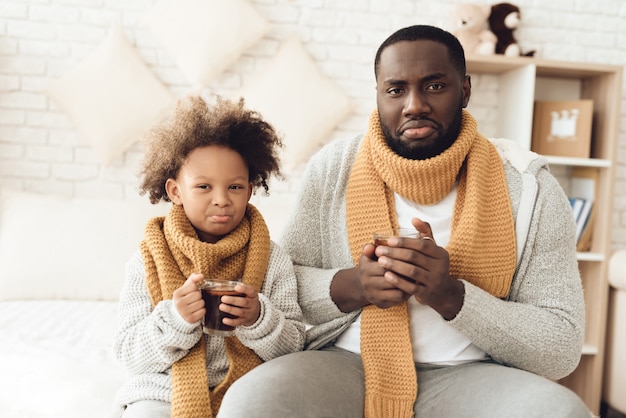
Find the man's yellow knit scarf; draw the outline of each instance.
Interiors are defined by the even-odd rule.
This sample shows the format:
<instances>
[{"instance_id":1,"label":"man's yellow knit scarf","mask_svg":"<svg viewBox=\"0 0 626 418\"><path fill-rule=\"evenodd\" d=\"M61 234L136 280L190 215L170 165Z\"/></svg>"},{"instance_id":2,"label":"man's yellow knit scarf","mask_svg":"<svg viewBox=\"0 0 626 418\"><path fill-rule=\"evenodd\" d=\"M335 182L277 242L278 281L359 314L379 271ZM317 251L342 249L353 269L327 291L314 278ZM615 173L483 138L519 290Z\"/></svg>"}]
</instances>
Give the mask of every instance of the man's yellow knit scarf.
<instances>
[{"instance_id":1,"label":"man's yellow knit scarf","mask_svg":"<svg viewBox=\"0 0 626 418\"><path fill-rule=\"evenodd\" d=\"M214 244L201 242L180 205L174 205L166 217L157 217L150 220L146 226L145 237L140 246L146 272L146 282L153 306L162 300L171 299L174 291L182 285L191 273L203 273L205 277L223 280L237 280L238 278L260 291L268 266L270 243L269 231L261 215L255 207L248 203L244 218L237 228ZM217 412L225 391L238 378L262 362L253 351L246 347L234 336L225 338L226 351L230 364L226 378L209 393L206 359L206 343L204 335L187 355L172 365L172 417L213 417Z\"/></svg>"},{"instance_id":2,"label":"man's yellow knit scarf","mask_svg":"<svg viewBox=\"0 0 626 418\"><path fill-rule=\"evenodd\" d=\"M447 250L450 256L450 273L453 277L462 278L501 298L508 294L516 263L515 230L503 165L495 147L485 138L478 133L475 119L463 109L461 133L452 146L438 156L425 160L411 160L398 156L388 146L382 131L377 111L372 112L368 128L352 168L347 189L347 227L351 253L356 266L365 243L372 242L372 231L399 227L394 202L394 192L419 204L431 205L441 201L451 190L458 179L458 192L453 214L451 237ZM363 308L361 323L361 349L366 381L365 416L369 418L412 417L414 404L417 396L417 380L409 331L408 306L406 302L392 308L380 309L372 305Z\"/></svg>"}]
</instances>

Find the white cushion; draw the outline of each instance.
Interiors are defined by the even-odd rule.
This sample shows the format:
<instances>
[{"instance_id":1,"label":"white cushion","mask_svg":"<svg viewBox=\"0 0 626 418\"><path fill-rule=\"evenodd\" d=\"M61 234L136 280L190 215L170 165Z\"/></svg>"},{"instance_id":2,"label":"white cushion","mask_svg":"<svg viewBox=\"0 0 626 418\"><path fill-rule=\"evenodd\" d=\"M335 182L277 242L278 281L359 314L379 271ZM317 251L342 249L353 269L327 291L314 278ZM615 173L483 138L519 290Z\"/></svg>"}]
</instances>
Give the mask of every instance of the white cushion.
<instances>
[{"instance_id":1,"label":"white cushion","mask_svg":"<svg viewBox=\"0 0 626 418\"><path fill-rule=\"evenodd\" d=\"M20 192L11 192L4 190L0 197L0 300L33 299L62 299L117 300L125 279L125 264L141 242L146 222L150 217L165 213L170 205L150 205L147 199L139 201L115 201L99 199L70 199Z\"/></svg>"},{"instance_id":2,"label":"white cushion","mask_svg":"<svg viewBox=\"0 0 626 418\"><path fill-rule=\"evenodd\" d=\"M614 252L611 257L609 261L609 267L608 280L611 286L622 291L626 291L626 249L622 249Z\"/></svg>"},{"instance_id":3,"label":"white cushion","mask_svg":"<svg viewBox=\"0 0 626 418\"><path fill-rule=\"evenodd\" d=\"M145 16L150 30L160 42L170 57L193 87L199 89L205 87L218 75L231 65L246 50L258 41L268 32L270 25L257 11L244 0L168 0L160 3Z\"/></svg>"},{"instance_id":4,"label":"white cushion","mask_svg":"<svg viewBox=\"0 0 626 418\"><path fill-rule=\"evenodd\" d=\"M609 308L607 326L607 336L606 357L603 393L603 399L612 407L618 411L626 414L626 397L624 397L624 389L626 385L626 352L624 348L626 345L626 327L624 327L624 320L626 320L626 290L615 290L610 292L609 297Z\"/></svg>"},{"instance_id":5,"label":"white cushion","mask_svg":"<svg viewBox=\"0 0 626 418\"><path fill-rule=\"evenodd\" d=\"M270 236L274 241L278 242L282 236L287 221L291 215L295 208L297 195L294 193L288 193L271 190L271 194L267 197L261 190L252 196L250 202L261 212L270 232ZM272 189L272 184L269 188Z\"/></svg>"},{"instance_id":6,"label":"white cushion","mask_svg":"<svg viewBox=\"0 0 626 418\"><path fill-rule=\"evenodd\" d=\"M322 73L297 39L290 39L285 41L276 55L259 76L241 89L239 95L244 97L247 107L259 111L267 121L273 124L278 131L284 135L285 147L282 154L282 165L286 173L293 170L310 157L312 153L322 145L337 124L347 116L352 108L350 99L344 91Z\"/></svg>"},{"instance_id":7,"label":"white cushion","mask_svg":"<svg viewBox=\"0 0 626 418\"><path fill-rule=\"evenodd\" d=\"M73 69L59 79L50 80L46 93L67 113L79 131L83 134L105 164L118 157L137 140L141 134L168 114L174 103L174 97L146 66L118 26L111 29L106 38L95 50Z\"/></svg>"}]
</instances>

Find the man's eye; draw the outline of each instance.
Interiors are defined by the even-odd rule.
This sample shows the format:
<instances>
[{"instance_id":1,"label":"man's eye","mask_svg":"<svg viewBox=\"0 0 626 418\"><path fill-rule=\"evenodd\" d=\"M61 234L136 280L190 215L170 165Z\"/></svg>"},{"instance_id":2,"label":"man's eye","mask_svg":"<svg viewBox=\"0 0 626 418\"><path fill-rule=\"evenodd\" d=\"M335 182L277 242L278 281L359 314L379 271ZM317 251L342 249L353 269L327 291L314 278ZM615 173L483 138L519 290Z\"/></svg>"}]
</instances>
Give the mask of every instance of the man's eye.
<instances>
[{"instance_id":1,"label":"man's eye","mask_svg":"<svg viewBox=\"0 0 626 418\"><path fill-rule=\"evenodd\" d=\"M387 90L387 93L391 95L397 95L402 93L402 89L400 88L391 88Z\"/></svg>"},{"instance_id":2,"label":"man's eye","mask_svg":"<svg viewBox=\"0 0 626 418\"><path fill-rule=\"evenodd\" d=\"M444 85L440 83L435 83L428 86L428 90L440 90L444 88Z\"/></svg>"}]
</instances>

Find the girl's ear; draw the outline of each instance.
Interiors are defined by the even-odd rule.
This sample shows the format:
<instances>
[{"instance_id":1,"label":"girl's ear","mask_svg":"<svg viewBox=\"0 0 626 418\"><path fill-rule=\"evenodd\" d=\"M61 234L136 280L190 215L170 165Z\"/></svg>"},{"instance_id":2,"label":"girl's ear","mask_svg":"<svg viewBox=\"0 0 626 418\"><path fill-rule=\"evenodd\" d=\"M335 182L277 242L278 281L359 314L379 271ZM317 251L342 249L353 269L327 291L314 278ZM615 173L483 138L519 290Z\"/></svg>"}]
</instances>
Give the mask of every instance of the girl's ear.
<instances>
[{"instance_id":1,"label":"girl's ear","mask_svg":"<svg viewBox=\"0 0 626 418\"><path fill-rule=\"evenodd\" d=\"M178 204L178 205L182 204L182 199L181 199L179 186L175 180L170 178L166 181L165 188L167 194L169 198L174 204Z\"/></svg>"},{"instance_id":2,"label":"girl's ear","mask_svg":"<svg viewBox=\"0 0 626 418\"><path fill-rule=\"evenodd\" d=\"M253 190L253 183L251 182L249 183L248 196L248 201L250 200Z\"/></svg>"}]
</instances>

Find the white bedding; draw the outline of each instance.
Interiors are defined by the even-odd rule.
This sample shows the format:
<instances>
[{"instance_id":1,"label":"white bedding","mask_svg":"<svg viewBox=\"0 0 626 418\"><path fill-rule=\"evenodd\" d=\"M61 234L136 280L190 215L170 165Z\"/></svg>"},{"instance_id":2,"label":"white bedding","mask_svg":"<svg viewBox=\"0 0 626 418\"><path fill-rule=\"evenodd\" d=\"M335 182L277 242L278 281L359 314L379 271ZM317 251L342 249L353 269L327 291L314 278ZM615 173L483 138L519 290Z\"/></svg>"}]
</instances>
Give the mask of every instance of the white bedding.
<instances>
[{"instance_id":1,"label":"white bedding","mask_svg":"<svg viewBox=\"0 0 626 418\"><path fill-rule=\"evenodd\" d=\"M112 401L117 390L124 380L124 370L113 356L112 344L117 324L117 302L53 300L0 301L0 418L84 418L111 417L114 410Z\"/></svg>"}]
</instances>

